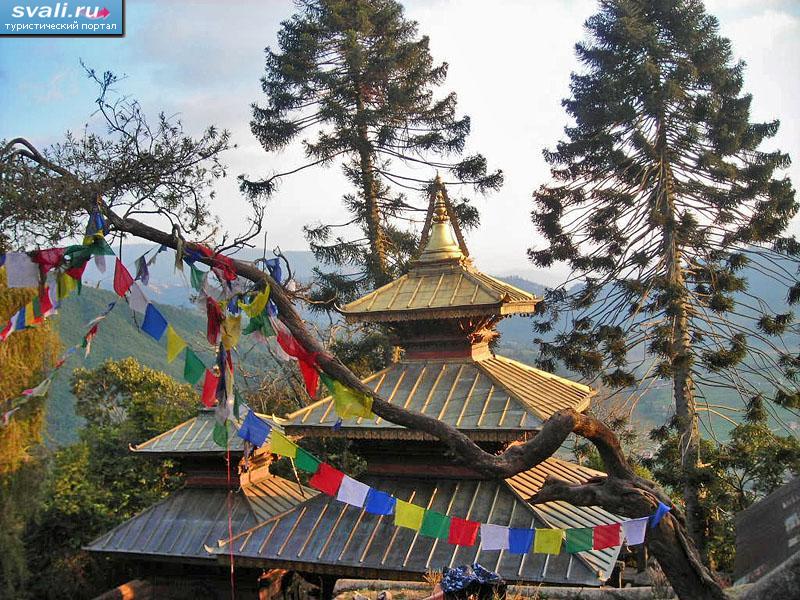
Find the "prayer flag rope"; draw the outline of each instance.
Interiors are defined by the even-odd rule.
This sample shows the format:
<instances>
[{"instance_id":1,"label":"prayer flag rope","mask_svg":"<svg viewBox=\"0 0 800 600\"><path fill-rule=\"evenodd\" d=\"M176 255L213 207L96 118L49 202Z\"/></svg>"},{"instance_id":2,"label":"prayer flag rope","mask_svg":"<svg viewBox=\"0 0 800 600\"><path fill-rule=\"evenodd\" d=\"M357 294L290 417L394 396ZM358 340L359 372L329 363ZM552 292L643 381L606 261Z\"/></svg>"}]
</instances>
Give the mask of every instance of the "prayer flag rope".
<instances>
[{"instance_id":1,"label":"prayer flag rope","mask_svg":"<svg viewBox=\"0 0 800 600\"><path fill-rule=\"evenodd\" d=\"M645 542L647 526L654 527L671 508L661 502L652 516L582 528L515 528L497 524L484 523L443 514L394 497L355 480L307 452L250 410L238 430L237 435L254 446L261 447L269 440L269 452L292 459L296 468L311 474L310 486L349 505L362 509L371 514L393 517L395 526L418 531L420 535L445 540L452 545L473 546L480 540L481 550L501 550L516 554L538 553L543 554L577 553L614 547L622 544L637 545Z\"/></svg>"}]
</instances>

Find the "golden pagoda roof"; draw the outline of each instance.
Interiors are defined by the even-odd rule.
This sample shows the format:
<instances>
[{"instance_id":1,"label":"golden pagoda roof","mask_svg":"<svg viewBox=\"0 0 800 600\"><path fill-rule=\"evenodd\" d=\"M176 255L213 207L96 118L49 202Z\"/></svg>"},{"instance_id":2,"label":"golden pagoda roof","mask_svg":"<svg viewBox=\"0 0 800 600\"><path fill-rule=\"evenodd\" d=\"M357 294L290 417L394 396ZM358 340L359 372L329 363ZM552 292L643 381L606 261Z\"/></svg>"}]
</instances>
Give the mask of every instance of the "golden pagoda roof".
<instances>
[{"instance_id":1,"label":"golden pagoda roof","mask_svg":"<svg viewBox=\"0 0 800 600\"><path fill-rule=\"evenodd\" d=\"M462 241L457 242L453 236L455 222L450 222L453 214L440 183L439 188L431 202L428 221L422 233L423 247L419 257L413 261L409 273L340 308L348 321L397 321L421 319L453 318L486 315L503 315L533 312L540 299L529 293L484 274L475 268Z\"/></svg>"},{"instance_id":2,"label":"golden pagoda roof","mask_svg":"<svg viewBox=\"0 0 800 600\"><path fill-rule=\"evenodd\" d=\"M480 361L469 358L454 360L407 360L398 362L364 379L364 383L391 403L412 411L436 418L467 433L477 441L516 439L524 432L536 429L556 411L567 408L581 411L587 409L594 392L592 388L500 356L490 355ZM376 416L370 419L348 418L336 432L331 429L338 418L330 396L288 415L281 423L287 433L300 434L344 435L351 439L429 439L425 434L386 421Z\"/></svg>"}]
</instances>

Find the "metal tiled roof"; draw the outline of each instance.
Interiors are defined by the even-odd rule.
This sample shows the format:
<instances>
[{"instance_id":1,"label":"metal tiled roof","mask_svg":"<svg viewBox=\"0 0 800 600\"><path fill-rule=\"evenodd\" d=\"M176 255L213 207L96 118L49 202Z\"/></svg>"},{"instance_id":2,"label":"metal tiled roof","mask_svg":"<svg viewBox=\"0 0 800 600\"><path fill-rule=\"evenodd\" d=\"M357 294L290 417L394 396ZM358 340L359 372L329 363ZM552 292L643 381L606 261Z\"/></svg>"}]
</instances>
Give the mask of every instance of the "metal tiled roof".
<instances>
[{"instance_id":1,"label":"metal tiled roof","mask_svg":"<svg viewBox=\"0 0 800 600\"><path fill-rule=\"evenodd\" d=\"M222 558L232 551L238 564L336 574L341 577L421 578L427 571L477 562L498 573L509 582L542 582L576 585L600 585L613 567L614 559L604 554L591 562L579 555L512 554L506 551L484 551L479 547L461 547L423 536L412 530L394 526L392 517L376 516L322 494L242 533L231 539L232 549L223 543L215 552ZM363 481L399 498L453 516L513 527L548 527L548 522L517 496L509 485L502 481L470 480L429 480L365 476ZM589 512L581 521L591 521L592 516ZM583 509L573 507L578 514Z\"/></svg>"},{"instance_id":2,"label":"metal tiled roof","mask_svg":"<svg viewBox=\"0 0 800 600\"><path fill-rule=\"evenodd\" d=\"M501 357L493 357L483 360L449 360L401 361L363 380L389 402L419 413L431 416L467 432L475 439L498 439L505 436L516 437L519 433L537 428L556 411L568 407L580 411L586 408L593 393L590 388ZM282 423L289 433L309 433L324 427L325 435L332 435L331 426L338 420L330 396L288 415ZM428 439L424 434L387 422L379 417L370 419L358 418L345 420L338 434L353 438L377 438L389 433L393 438L413 439Z\"/></svg>"},{"instance_id":3,"label":"metal tiled roof","mask_svg":"<svg viewBox=\"0 0 800 600\"><path fill-rule=\"evenodd\" d=\"M477 271L467 258L460 261L415 267L406 274L386 285L344 306L341 310L349 320L384 321L466 316L490 312L500 315L533 312L539 299L531 294Z\"/></svg>"},{"instance_id":4,"label":"metal tiled roof","mask_svg":"<svg viewBox=\"0 0 800 600\"><path fill-rule=\"evenodd\" d=\"M205 551L205 546L216 546L218 540L228 538L228 512L230 504L233 531L239 531L286 512L301 502L315 496L317 492L273 475L267 475L250 484L242 486L241 492L234 492L229 500L226 488L187 487L180 490L92 542L85 548L89 551L133 555L144 555L165 560L206 559L214 558Z\"/></svg>"}]
</instances>

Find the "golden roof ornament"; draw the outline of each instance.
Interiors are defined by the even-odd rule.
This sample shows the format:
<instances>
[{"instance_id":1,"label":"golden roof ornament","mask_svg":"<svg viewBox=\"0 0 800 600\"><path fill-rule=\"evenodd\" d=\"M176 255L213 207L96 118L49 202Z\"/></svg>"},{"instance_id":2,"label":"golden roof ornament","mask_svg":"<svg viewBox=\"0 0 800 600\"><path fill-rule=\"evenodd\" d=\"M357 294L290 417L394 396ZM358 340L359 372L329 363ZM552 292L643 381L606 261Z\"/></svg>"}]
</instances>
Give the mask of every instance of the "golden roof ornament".
<instances>
[{"instance_id":1,"label":"golden roof ornament","mask_svg":"<svg viewBox=\"0 0 800 600\"><path fill-rule=\"evenodd\" d=\"M442 189L438 188L436 192L431 220L431 224L427 241L421 254L416 263L426 263L444 260L465 258L464 254L453 236L446 203Z\"/></svg>"}]
</instances>

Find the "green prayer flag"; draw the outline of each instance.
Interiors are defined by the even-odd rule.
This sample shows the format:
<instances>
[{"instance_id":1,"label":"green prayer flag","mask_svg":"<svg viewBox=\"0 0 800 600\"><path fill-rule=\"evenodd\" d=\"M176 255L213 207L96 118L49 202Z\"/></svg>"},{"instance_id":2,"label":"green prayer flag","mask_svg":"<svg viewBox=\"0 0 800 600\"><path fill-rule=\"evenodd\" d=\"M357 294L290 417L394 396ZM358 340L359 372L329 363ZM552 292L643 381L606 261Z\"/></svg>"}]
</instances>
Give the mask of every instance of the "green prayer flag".
<instances>
[{"instance_id":1,"label":"green prayer flag","mask_svg":"<svg viewBox=\"0 0 800 600\"><path fill-rule=\"evenodd\" d=\"M233 410L234 418L238 420L240 419L240 409L243 403L244 403L239 392L236 387L234 390L234 405Z\"/></svg>"},{"instance_id":2,"label":"green prayer flag","mask_svg":"<svg viewBox=\"0 0 800 600\"><path fill-rule=\"evenodd\" d=\"M308 473L316 473L320 463L318 459L306 451L302 448L298 447L294 461L297 468Z\"/></svg>"},{"instance_id":3,"label":"green prayer flag","mask_svg":"<svg viewBox=\"0 0 800 600\"><path fill-rule=\"evenodd\" d=\"M202 271L196 267L192 264L190 267L191 271L190 277L192 286L195 290L200 291L202 287L204 277L206 273Z\"/></svg>"},{"instance_id":4,"label":"green prayer flag","mask_svg":"<svg viewBox=\"0 0 800 600\"><path fill-rule=\"evenodd\" d=\"M212 436L215 443L222 448L227 448L229 436L232 432L229 428L230 424L227 420L225 423L215 422Z\"/></svg>"},{"instance_id":5,"label":"green prayer flag","mask_svg":"<svg viewBox=\"0 0 800 600\"><path fill-rule=\"evenodd\" d=\"M420 530L420 534L425 536L442 539L448 539L450 527L450 517L436 511L426 510Z\"/></svg>"},{"instance_id":6,"label":"green prayer flag","mask_svg":"<svg viewBox=\"0 0 800 600\"><path fill-rule=\"evenodd\" d=\"M566 540L565 549L567 553L573 553L591 550L593 547L593 528L574 528L572 529L566 529Z\"/></svg>"},{"instance_id":7,"label":"green prayer flag","mask_svg":"<svg viewBox=\"0 0 800 600\"><path fill-rule=\"evenodd\" d=\"M203 363L191 349L187 348L185 355L184 378L186 381L193 385L195 384L204 376L206 369Z\"/></svg>"},{"instance_id":8,"label":"green prayer flag","mask_svg":"<svg viewBox=\"0 0 800 600\"><path fill-rule=\"evenodd\" d=\"M41 309L40 301L38 295L32 300L33 314L34 318L38 319L42 316Z\"/></svg>"},{"instance_id":9,"label":"green prayer flag","mask_svg":"<svg viewBox=\"0 0 800 600\"><path fill-rule=\"evenodd\" d=\"M100 255L105 256L113 256L114 252L107 242L104 237L98 237L100 238L95 238L94 242L89 246L92 256L98 256Z\"/></svg>"},{"instance_id":10,"label":"green prayer flag","mask_svg":"<svg viewBox=\"0 0 800 600\"><path fill-rule=\"evenodd\" d=\"M272 337L276 335L271 323L268 318L265 312L257 316L250 318L247 326L242 333L246 335L257 332L260 332L265 337Z\"/></svg>"}]
</instances>

